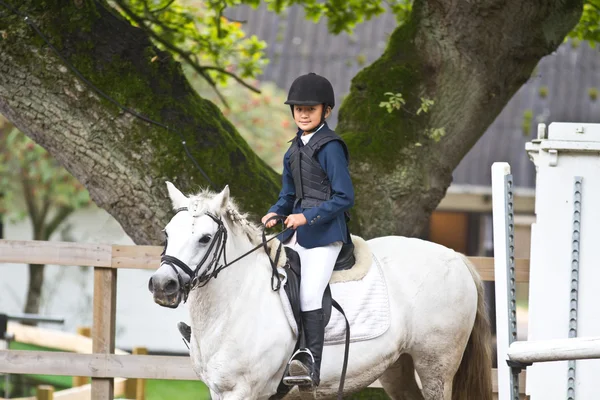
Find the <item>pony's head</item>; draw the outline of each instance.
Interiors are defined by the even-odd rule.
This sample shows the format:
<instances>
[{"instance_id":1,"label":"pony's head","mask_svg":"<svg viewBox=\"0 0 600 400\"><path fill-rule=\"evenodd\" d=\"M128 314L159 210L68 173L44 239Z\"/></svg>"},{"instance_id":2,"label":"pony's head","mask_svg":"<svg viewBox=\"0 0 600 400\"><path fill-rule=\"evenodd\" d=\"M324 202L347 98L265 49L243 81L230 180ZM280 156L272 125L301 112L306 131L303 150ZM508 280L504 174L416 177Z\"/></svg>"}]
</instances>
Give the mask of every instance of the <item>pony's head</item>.
<instances>
[{"instance_id":1,"label":"pony's head","mask_svg":"<svg viewBox=\"0 0 600 400\"><path fill-rule=\"evenodd\" d=\"M256 240L260 231L240 213L230 197L228 185L219 193L204 191L192 196L186 196L171 183L167 181L168 192L175 214L164 229L165 245L159 269L151 276L148 285L156 303L166 307L175 308L185 299L192 286L205 284L216 272L225 251L225 244L230 233L245 236L252 242Z\"/></svg>"}]
</instances>

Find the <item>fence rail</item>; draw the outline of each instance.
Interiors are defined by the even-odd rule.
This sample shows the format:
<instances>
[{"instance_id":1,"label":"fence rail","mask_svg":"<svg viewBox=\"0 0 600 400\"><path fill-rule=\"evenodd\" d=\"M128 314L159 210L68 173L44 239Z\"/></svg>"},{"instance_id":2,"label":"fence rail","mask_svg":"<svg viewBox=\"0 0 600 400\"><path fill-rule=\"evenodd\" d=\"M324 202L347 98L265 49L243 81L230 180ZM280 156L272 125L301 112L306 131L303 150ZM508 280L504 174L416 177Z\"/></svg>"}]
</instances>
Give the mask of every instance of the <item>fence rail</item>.
<instances>
[{"instance_id":1,"label":"fence rail","mask_svg":"<svg viewBox=\"0 0 600 400\"><path fill-rule=\"evenodd\" d=\"M157 269L160 263L161 246L133 246L34 241L0 240L0 263L32 263L68 266L87 266L94 267L94 294L93 299L92 354L77 354L61 352L26 351L0 351L0 372L15 373L87 376L92 378L92 400L105 400L114 398L115 379L132 378L190 380L198 380L192 369L189 356L160 356L115 354L116 282L116 268L141 269ZM467 257L475 266L484 281L494 281L494 259L487 257ZM515 263L516 269L516 281L520 283L529 283L529 259L516 259ZM492 376L494 380L494 391L497 391L497 372L494 368ZM380 387L377 381L371 387Z\"/></svg>"},{"instance_id":2,"label":"fence rail","mask_svg":"<svg viewBox=\"0 0 600 400\"><path fill-rule=\"evenodd\" d=\"M111 268L142 269L157 269L160 263L160 254L164 248L157 246L113 245L104 245L62 242L0 240L0 263L33 263L69 266L87 266ZM467 257L476 267L483 280L488 281L494 281L494 259L490 257ZM516 281L520 283L529 283L529 259L517 258L515 262L516 266Z\"/></svg>"}]
</instances>

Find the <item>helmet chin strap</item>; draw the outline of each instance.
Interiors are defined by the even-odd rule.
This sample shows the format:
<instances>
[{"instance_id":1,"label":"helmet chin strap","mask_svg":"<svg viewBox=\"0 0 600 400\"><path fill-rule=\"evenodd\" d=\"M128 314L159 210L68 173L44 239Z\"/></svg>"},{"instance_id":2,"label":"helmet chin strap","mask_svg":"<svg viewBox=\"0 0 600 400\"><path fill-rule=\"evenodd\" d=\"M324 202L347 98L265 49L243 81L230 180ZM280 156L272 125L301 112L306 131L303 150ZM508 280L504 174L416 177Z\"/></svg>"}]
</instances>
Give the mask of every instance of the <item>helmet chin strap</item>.
<instances>
[{"instance_id":1,"label":"helmet chin strap","mask_svg":"<svg viewBox=\"0 0 600 400\"><path fill-rule=\"evenodd\" d=\"M314 133L321 129L324 126L323 121L318 125L318 126L311 130L307 130L303 131L310 134L313 133Z\"/></svg>"}]
</instances>

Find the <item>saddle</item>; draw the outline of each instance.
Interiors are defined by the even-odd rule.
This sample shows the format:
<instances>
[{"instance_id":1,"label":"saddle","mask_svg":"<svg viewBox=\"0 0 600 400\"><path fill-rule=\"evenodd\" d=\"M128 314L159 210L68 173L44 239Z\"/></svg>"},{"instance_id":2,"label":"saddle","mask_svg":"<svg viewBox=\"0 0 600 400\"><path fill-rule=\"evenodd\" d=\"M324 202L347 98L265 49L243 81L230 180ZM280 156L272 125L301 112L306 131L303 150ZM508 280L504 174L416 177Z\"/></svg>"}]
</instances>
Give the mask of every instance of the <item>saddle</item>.
<instances>
[{"instance_id":1,"label":"saddle","mask_svg":"<svg viewBox=\"0 0 600 400\"><path fill-rule=\"evenodd\" d=\"M334 271L347 270L351 269L355 265L356 261L355 254L354 256L355 248L354 244L352 241L349 234L349 239L348 243L344 243L340 252L338 256L334 267Z\"/></svg>"}]
</instances>

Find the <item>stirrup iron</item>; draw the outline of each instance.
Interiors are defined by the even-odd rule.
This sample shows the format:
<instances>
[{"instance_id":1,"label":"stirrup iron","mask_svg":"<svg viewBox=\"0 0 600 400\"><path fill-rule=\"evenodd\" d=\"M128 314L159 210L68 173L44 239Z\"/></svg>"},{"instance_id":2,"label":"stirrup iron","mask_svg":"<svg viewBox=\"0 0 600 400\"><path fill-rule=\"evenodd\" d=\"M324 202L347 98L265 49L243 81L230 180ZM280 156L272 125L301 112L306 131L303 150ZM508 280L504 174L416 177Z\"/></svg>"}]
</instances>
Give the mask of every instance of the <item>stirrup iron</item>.
<instances>
[{"instance_id":1,"label":"stirrup iron","mask_svg":"<svg viewBox=\"0 0 600 400\"><path fill-rule=\"evenodd\" d=\"M302 362L294 358L301 353L307 353L310 357L314 368L314 357L309 349L303 348L305 349L298 349L292 356L288 362L283 379L283 383L288 386L314 386L314 382L309 374L303 375L289 375L289 370L290 366L294 361L300 363ZM311 369L308 366L307 369Z\"/></svg>"}]
</instances>

